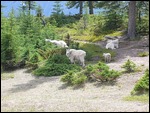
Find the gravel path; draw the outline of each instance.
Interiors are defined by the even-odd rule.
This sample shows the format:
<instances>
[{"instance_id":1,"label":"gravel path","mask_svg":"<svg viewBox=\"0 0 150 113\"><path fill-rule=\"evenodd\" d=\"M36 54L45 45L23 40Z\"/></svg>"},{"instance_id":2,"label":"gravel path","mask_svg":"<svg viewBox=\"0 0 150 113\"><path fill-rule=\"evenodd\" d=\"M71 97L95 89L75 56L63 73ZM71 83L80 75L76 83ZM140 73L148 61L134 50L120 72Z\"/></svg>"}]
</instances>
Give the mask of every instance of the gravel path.
<instances>
[{"instance_id":1,"label":"gravel path","mask_svg":"<svg viewBox=\"0 0 150 113\"><path fill-rule=\"evenodd\" d=\"M144 71L132 74L133 75L124 75L117 79L117 83L107 83L103 84L98 82L86 83L84 87L76 88L69 87L64 84L60 81L60 76L50 77L36 77L31 75L31 73L27 73L25 69L20 69L13 72L15 76L13 79L1 80L1 112L7 111L11 111L10 112L14 111L31 112L37 111L54 112L149 112L149 103L136 102L123 100L123 97L128 96L133 88L137 80L143 75ZM124 48L114 50L117 52L117 56L114 61L108 64L111 68L119 70L121 65L127 60L127 56L138 65L144 64L143 69L149 68L149 56L145 57L138 57L134 56L132 50L128 53L128 49Z\"/></svg>"}]
</instances>

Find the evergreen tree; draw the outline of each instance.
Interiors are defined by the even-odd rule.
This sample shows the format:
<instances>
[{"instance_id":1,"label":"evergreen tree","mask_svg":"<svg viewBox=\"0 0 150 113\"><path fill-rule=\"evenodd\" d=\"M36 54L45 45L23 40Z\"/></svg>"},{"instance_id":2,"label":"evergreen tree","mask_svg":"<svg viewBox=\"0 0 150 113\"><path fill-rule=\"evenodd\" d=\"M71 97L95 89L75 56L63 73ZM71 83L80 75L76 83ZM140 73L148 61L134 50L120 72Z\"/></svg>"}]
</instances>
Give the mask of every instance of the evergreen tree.
<instances>
[{"instance_id":1,"label":"evergreen tree","mask_svg":"<svg viewBox=\"0 0 150 113\"><path fill-rule=\"evenodd\" d=\"M18 34L17 36L18 30L18 26L17 28L16 20L14 14L14 9L12 9L12 10L9 14L9 18L7 19L3 18L2 23L5 23L2 26L3 29L1 31L2 35L1 33L1 58L2 56L1 60L1 64L3 67L5 69L14 67L16 64L17 48L18 50L19 44L17 38L18 40Z\"/></svg>"},{"instance_id":2,"label":"evergreen tree","mask_svg":"<svg viewBox=\"0 0 150 113\"><path fill-rule=\"evenodd\" d=\"M60 3L60 1L56 1L54 5L53 6L53 11L51 16L50 17L50 22L53 26L54 25L58 27L62 26L65 22L64 21L66 20L63 19L65 16L63 12L63 9L61 8L62 6Z\"/></svg>"},{"instance_id":3,"label":"evergreen tree","mask_svg":"<svg viewBox=\"0 0 150 113\"><path fill-rule=\"evenodd\" d=\"M40 18L42 22L43 25L45 26L46 23L44 19L43 20L43 16L42 12L43 10L40 5L36 8L36 16Z\"/></svg>"},{"instance_id":4,"label":"evergreen tree","mask_svg":"<svg viewBox=\"0 0 150 113\"><path fill-rule=\"evenodd\" d=\"M53 10L52 15L60 15L61 14L63 9L61 8L62 6L60 3L60 1L55 1L55 4L53 6Z\"/></svg>"},{"instance_id":5,"label":"evergreen tree","mask_svg":"<svg viewBox=\"0 0 150 113\"><path fill-rule=\"evenodd\" d=\"M79 14L82 15L83 13L83 2L85 1L67 1L66 5L69 9L75 7L75 8L79 8Z\"/></svg>"}]
</instances>

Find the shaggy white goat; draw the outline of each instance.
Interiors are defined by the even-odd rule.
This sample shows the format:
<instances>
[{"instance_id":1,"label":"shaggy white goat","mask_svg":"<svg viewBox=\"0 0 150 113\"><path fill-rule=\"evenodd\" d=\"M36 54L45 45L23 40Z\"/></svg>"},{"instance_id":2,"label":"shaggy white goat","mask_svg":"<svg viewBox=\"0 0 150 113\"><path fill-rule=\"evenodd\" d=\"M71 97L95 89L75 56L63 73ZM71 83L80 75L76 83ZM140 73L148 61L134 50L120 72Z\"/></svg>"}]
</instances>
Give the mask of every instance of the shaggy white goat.
<instances>
[{"instance_id":1,"label":"shaggy white goat","mask_svg":"<svg viewBox=\"0 0 150 113\"><path fill-rule=\"evenodd\" d=\"M113 40L108 40L106 45L106 49L110 48L113 49L118 48L119 40L117 39ZM112 43L113 43L113 44L112 45Z\"/></svg>"},{"instance_id":2,"label":"shaggy white goat","mask_svg":"<svg viewBox=\"0 0 150 113\"><path fill-rule=\"evenodd\" d=\"M105 60L105 62L110 62L111 60L111 54L109 53L103 53L103 56Z\"/></svg>"},{"instance_id":3,"label":"shaggy white goat","mask_svg":"<svg viewBox=\"0 0 150 113\"><path fill-rule=\"evenodd\" d=\"M106 44L106 49L110 49L108 48L112 49L115 49L115 45L112 41Z\"/></svg>"},{"instance_id":4,"label":"shaggy white goat","mask_svg":"<svg viewBox=\"0 0 150 113\"><path fill-rule=\"evenodd\" d=\"M85 66L85 65L84 61L85 63L85 59L84 59L86 55L86 52L82 50L68 49L66 49L66 56L70 59L71 63L74 63L75 65L75 60L81 61L80 62L83 67Z\"/></svg>"},{"instance_id":5,"label":"shaggy white goat","mask_svg":"<svg viewBox=\"0 0 150 113\"><path fill-rule=\"evenodd\" d=\"M64 48L65 46L67 48L68 47L66 43L67 42L65 42L62 40L55 40L45 39L45 41L50 42L56 45L57 46Z\"/></svg>"},{"instance_id":6,"label":"shaggy white goat","mask_svg":"<svg viewBox=\"0 0 150 113\"><path fill-rule=\"evenodd\" d=\"M116 48L118 48L119 42L119 41L120 40L117 39L113 40L113 41L115 49Z\"/></svg>"}]
</instances>

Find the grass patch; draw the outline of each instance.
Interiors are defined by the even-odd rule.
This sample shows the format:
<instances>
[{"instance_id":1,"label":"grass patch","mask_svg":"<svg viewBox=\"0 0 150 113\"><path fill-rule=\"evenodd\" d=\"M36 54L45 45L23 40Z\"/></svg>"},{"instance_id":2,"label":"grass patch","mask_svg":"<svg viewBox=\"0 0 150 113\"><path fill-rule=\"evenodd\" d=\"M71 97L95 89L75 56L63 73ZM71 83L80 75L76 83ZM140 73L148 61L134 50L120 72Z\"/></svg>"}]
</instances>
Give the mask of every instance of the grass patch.
<instances>
[{"instance_id":1,"label":"grass patch","mask_svg":"<svg viewBox=\"0 0 150 113\"><path fill-rule=\"evenodd\" d=\"M122 36L123 34L123 32L121 31L116 31L112 33L108 33L102 34L98 36L91 35L89 34L90 35L85 34L87 35L77 36L72 36L72 39L77 40L86 41L95 42L104 40L104 38L106 35L113 36Z\"/></svg>"},{"instance_id":2,"label":"grass patch","mask_svg":"<svg viewBox=\"0 0 150 113\"><path fill-rule=\"evenodd\" d=\"M138 95L131 96L127 96L123 98L123 100L128 101L134 101L147 102L145 103L149 102L149 95L147 94L142 94L144 95L140 95L136 96Z\"/></svg>"},{"instance_id":3,"label":"grass patch","mask_svg":"<svg viewBox=\"0 0 150 113\"><path fill-rule=\"evenodd\" d=\"M87 41L91 42L95 42L99 41L104 40L104 35L98 36L92 36L88 35L84 35L82 36L73 36L72 39L76 40Z\"/></svg>"},{"instance_id":4,"label":"grass patch","mask_svg":"<svg viewBox=\"0 0 150 113\"><path fill-rule=\"evenodd\" d=\"M122 36L124 33L121 31L115 31L109 34L106 35L110 36Z\"/></svg>"},{"instance_id":5,"label":"grass patch","mask_svg":"<svg viewBox=\"0 0 150 113\"><path fill-rule=\"evenodd\" d=\"M4 73L2 74L1 75L1 80L6 80L10 78L14 78L16 76L14 74L10 74Z\"/></svg>"},{"instance_id":6,"label":"grass patch","mask_svg":"<svg viewBox=\"0 0 150 113\"><path fill-rule=\"evenodd\" d=\"M140 57L144 57L149 55L149 52L145 51L143 52L139 52L138 55Z\"/></svg>"},{"instance_id":7,"label":"grass patch","mask_svg":"<svg viewBox=\"0 0 150 113\"><path fill-rule=\"evenodd\" d=\"M87 57L86 55L87 60L91 60L89 59L97 56L101 59L99 60L103 60L103 53L107 53L106 52L110 53L112 57L116 56L116 52L113 51L109 49L101 48L101 47L97 45L84 43L80 43L79 46L79 47L87 52Z\"/></svg>"}]
</instances>

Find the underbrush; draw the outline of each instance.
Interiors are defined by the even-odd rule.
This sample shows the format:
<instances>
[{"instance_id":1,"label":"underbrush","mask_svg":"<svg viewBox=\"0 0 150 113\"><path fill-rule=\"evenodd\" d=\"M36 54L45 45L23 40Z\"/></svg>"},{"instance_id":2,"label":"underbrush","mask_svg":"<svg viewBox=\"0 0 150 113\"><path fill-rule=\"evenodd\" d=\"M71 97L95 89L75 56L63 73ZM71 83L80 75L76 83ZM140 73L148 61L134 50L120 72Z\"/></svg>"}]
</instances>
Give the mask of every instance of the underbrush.
<instances>
[{"instance_id":1,"label":"underbrush","mask_svg":"<svg viewBox=\"0 0 150 113\"><path fill-rule=\"evenodd\" d=\"M90 65L86 66L86 68L84 70L80 71L76 72L78 71L73 72L75 71L70 71L66 74L61 77L61 81L67 83L69 85L80 85L86 83L87 81L92 79L93 80L97 80L102 82L113 81L122 74L119 71L111 70L109 68L105 63L99 62L98 63L94 65Z\"/></svg>"},{"instance_id":2,"label":"underbrush","mask_svg":"<svg viewBox=\"0 0 150 113\"><path fill-rule=\"evenodd\" d=\"M40 67L37 69L33 71L33 74L37 76L56 76L65 74L67 71L68 70L80 70L81 68L80 66L73 64L71 64L68 58L64 55L54 54L56 55L54 55L51 57L49 57L45 64L41 67Z\"/></svg>"},{"instance_id":3,"label":"underbrush","mask_svg":"<svg viewBox=\"0 0 150 113\"><path fill-rule=\"evenodd\" d=\"M149 93L149 69L146 69L144 74L142 78L139 79L141 80L138 80L133 89L131 92L132 95L141 94Z\"/></svg>"},{"instance_id":4,"label":"underbrush","mask_svg":"<svg viewBox=\"0 0 150 113\"><path fill-rule=\"evenodd\" d=\"M96 36L89 33L84 34L80 35L72 35L72 39L75 40L85 41L94 42L101 41L105 39L104 37L107 35L110 36L122 36L123 34L123 32L121 31L112 31L110 32L106 33L108 32L104 33L100 34L102 35Z\"/></svg>"}]
</instances>

